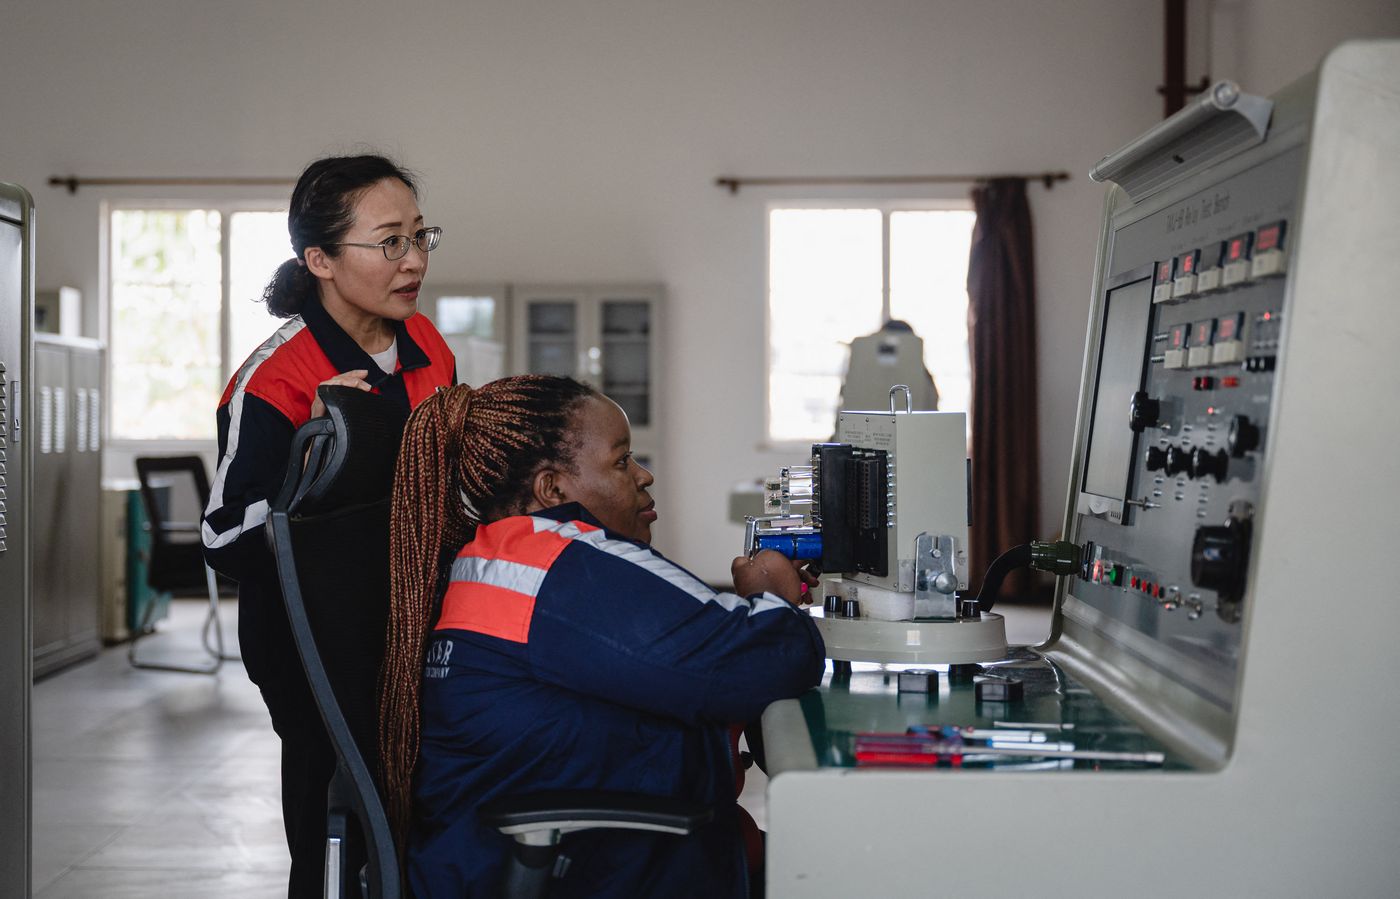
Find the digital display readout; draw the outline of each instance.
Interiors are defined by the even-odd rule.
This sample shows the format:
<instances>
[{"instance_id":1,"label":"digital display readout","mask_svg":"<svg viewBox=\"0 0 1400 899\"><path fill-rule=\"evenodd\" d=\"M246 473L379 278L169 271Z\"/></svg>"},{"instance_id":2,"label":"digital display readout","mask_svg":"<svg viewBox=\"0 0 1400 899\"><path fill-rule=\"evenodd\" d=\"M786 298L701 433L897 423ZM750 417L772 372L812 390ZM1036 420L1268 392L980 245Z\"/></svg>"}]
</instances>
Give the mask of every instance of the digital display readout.
<instances>
[{"instance_id":1,"label":"digital display readout","mask_svg":"<svg viewBox=\"0 0 1400 899\"><path fill-rule=\"evenodd\" d=\"M1190 346L1197 347L1210 345L1214 334L1215 322L1214 318L1196 322L1192 324L1192 331L1190 339Z\"/></svg>"},{"instance_id":2,"label":"digital display readout","mask_svg":"<svg viewBox=\"0 0 1400 899\"><path fill-rule=\"evenodd\" d=\"M1251 255L1252 232L1230 238L1226 243L1224 261L1230 263L1248 260Z\"/></svg>"},{"instance_id":3,"label":"digital display readout","mask_svg":"<svg viewBox=\"0 0 1400 899\"><path fill-rule=\"evenodd\" d=\"M1179 273L1183 276L1195 274L1197 272L1200 255L1200 250L1191 250L1179 256L1176 261Z\"/></svg>"},{"instance_id":4,"label":"digital display readout","mask_svg":"<svg viewBox=\"0 0 1400 899\"><path fill-rule=\"evenodd\" d=\"M1224 316L1218 319L1216 327L1216 337L1220 341L1238 340L1243 322L1243 313L1236 314Z\"/></svg>"},{"instance_id":5,"label":"digital display readout","mask_svg":"<svg viewBox=\"0 0 1400 899\"><path fill-rule=\"evenodd\" d=\"M1201 269L1208 270L1220 267L1224 265L1227 243L1222 241L1206 247L1202 252L1200 264Z\"/></svg>"},{"instance_id":6,"label":"digital display readout","mask_svg":"<svg viewBox=\"0 0 1400 899\"><path fill-rule=\"evenodd\" d=\"M1280 221L1261 227L1257 230L1254 245L1255 250L1259 252L1282 248L1285 225L1285 221Z\"/></svg>"},{"instance_id":7,"label":"digital display readout","mask_svg":"<svg viewBox=\"0 0 1400 899\"><path fill-rule=\"evenodd\" d=\"M1187 338L1190 328L1190 324L1182 323L1174 326L1170 329L1169 336L1169 349L1185 349Z\"/></svg>"},{"instance_id":8,"label":"digital display readout","mask_svg":"<svg viewBox=\"0 0 1400 899\"><path fill-rule=\"evenodd\" d=\"M1174 268L1174 260L1168 260L1157 263L1154 283L1159 285L1169 283L1173 280Z\"/></svg>"}]
</instances>

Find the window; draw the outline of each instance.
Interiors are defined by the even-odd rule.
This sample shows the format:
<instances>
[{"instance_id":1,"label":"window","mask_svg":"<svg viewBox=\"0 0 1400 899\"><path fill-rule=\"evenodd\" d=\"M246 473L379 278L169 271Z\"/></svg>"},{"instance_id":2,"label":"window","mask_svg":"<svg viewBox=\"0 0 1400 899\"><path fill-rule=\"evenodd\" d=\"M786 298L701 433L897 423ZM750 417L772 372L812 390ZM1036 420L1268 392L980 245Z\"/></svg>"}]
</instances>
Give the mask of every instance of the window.
<instances>
[{"instance_id":1,"label":"window","mask_svg":"<svg viewBox=\"0 0 1400 899\"><path fill-rule=\"evenodd\" d=\"M214 440L214 410L226 381L252 350L277 328L281 320L269 315L261 301L263 289L277 265L292 256L284 210L231 208L209 205L196 208L112 208L109 213L111 436L117 440Z\"/></svg>"},{"instance_id":2,"label":"window","mask_svg":"<svg viewBox=\"0 0 1400 899\"><path fill-rule=\"evenodd\" d=\"M832 435L852 338L874 332L888 319L903 319L924 341L924 363L938 386L941 411L967 411L970 391L970 374L968 358L966 277L974 213L965 208L911 208L906 204L871 204L850 208L769 208L768 381L768 441L778 443L826 440Z\"/></svg>"}]
</instances>

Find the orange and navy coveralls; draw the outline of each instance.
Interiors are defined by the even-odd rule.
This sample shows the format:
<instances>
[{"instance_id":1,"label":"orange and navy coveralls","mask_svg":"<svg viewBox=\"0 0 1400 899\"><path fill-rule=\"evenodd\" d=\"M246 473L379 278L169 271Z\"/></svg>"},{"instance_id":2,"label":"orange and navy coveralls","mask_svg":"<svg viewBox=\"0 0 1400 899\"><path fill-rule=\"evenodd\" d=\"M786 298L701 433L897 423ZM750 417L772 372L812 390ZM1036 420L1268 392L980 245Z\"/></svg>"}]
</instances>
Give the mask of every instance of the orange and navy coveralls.
<instances>
[{"instance_id":1,"label":"orange and navy coveralls","mask_svg":"<svg viewBox=\"0 0 1400 899\"><path fill-rule=\"evenodd\" d=\"M286 478L291 441L297 428L308 420L316 388L322 382L346 370L365 369L373 389L411 409L440 387L455 383L455 360L444 340L426 316L416 315L403 322L390 322L396 333L398 366L390 376L338 326L316 298L308 298L301 314L290 319L250 355L227 385L217 409L219 463L201 526L205 556L212 568L239 583L239 647L250 678L259 686L283 745L283 814L293 858L291 895L319 894L325 834L326 788L334 768L334 756L295 649L264 530L269 504Z\"/></svg>"},{"instance_id":2,"label":"orange and navy coveralls","mask_svg":"<svg viewBox=\"0 0 1400 899\"><path fill-rule=\"evenodd\" d=\"M455 899L496 896L510 839L477 822L478 805L494 797L552 790L608 790L693 800L715 808L715 821L686 837L631 831L586 830L565 837L562 853L571 860L563 878L551 885L551 899L574 897L743 897L749 888L728 722L755 720L770 702L799 695L821 681L825 647L812 619L778 596L719 593L650 547L606 530L577 503L481 525L455 559L427 653L421 698L421 743L414 781L414 822L407 853L409 883L417 899Z\"/></svg>"}]
</instances>

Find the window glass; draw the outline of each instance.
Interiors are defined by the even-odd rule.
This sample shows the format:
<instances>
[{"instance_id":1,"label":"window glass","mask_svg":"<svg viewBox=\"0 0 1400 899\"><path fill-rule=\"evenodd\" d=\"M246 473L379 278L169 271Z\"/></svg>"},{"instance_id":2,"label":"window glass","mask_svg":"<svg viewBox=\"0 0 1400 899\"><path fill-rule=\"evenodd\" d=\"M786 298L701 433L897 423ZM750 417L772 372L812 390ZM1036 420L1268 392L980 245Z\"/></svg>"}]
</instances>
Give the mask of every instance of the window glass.
<instances>
[{"instance_id":1,"label":"window glass","mask_svg":"<svg viewBox=\"0 0 1400 899\"><path fill-rule=\"evenodd\" d=\"M294 255L287 230L287 215L285 211L240 211L230 215L230 288L229 292L230 326L229 356L224 367L225 380L240 367L249 354L285 321L268 313L262 298L267 284L276 268Z\"/></svg>"},{"instance_id":2,"label":"window glass","mask_svg":"<svg viewBox=\"0 0 1400 899\"><path fill-rule=\"evenodd\" d=\"M772 208L769 219L768 439L775 442L826 440L832 437L852 339L875 332L887 318L905 320L924 343L924 363L938 387L940 411L967 411L971 391L968 359L966 277L974 215L970 210L912 210L872 204L873 208ZM885 281L885 217L888 221L888 285Z\"/></svg>"},{"instance_id":3,"label":"window glass","mask_svg":"<svg viewBox=\"0 0 1400 899\"><path fill-rule=\"evenodd\" d=\"M882 291L882 213L876 209L774 209L770 215L769 328L769 438L776 441L821 440L829 438L834 428L837 401L846 365L849 339L875 330L881 323Z\"/></svg>"},{"instance_id":4,"label":"window glass","mask_svg":"<svg viewBox=\"0 0 1400 899\"><path fill-rule=\"evenodd\" d=\"M933 377L939 393L940 411L968 411L970 394L967 318L968 301L966 286L971 236L976 214L965 210L941 210L933 211L897 211L890 215L890 316L908 322L923 341L925 366Z\"/></svg>"},{"instance_id":5,"label":"window glass","mask_svg":"<svg viewBox=\"0 0 1400 899\"><path fill-rule=\"evenodd\" d=\"M470 335L488 340L498 338L495 332L496 300L490 296L451 296L441 296L437 301L435 324L441 334L448 335Z\"/></svg>"},{"instance_id":6,"label":"window glass","mask_svg":"<svg viewBox=\"0 0 1400 899\"><path fill-rule=\"evenodd\" d=\"M111 426L114 437L136 439L213 439L214 433L213 409L222 387L220 356L221 260L221 214L213 209L184 210L117 210L111 216Z\"/></svg>"},{"instance_id":7,"label":"window glass","mask_svg":"<svg viewBox=\"0 0 1400 899\"><path fill-rule=\"evenodd\" d=\"M283 322L268 314L261 295L276 266L292 256L284 211L236 211L204 207L200 209L115 209L110 218L111 434L118 440L212 440L215 436L214 408L230 375L255 348ZM227 357L223 354L222 328L226 303L228 324ZM227 284L222 248L228 246Z\"/></svg>"}]
</instances>

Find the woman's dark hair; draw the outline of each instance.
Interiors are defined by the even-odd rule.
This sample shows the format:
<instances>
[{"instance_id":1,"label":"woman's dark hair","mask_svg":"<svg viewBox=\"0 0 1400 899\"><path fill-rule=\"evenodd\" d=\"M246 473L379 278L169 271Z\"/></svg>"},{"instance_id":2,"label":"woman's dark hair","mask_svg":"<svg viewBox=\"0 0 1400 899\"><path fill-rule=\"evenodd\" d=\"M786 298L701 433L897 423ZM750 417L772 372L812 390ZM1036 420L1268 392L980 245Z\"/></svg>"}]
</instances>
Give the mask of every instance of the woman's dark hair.
<instances>
[{"instance_id":1,"label":"woman's dark hair","mask_svg":"<svg viewBox=\"0 0 1400 899\"><path fill-rule=\"evenodd\" d=\"M385 656L380 678L380 744L385 788L391 821L401 842L408 823L411 780L419 749L419 697L425 650L446 569L463 545L473 539L478 525L523 512L530 503L534 476L544 465L574 467L576 412L585 399L600 396L593 388L567 377L526 375L499 379L476 389L461 385L441 389L417 406L408 419L396 467L391 506L391 598Z\"/></svg>"},{"instance_id":2,"label":"woman's dark hair","mask_svg":"<svg viewBox=\"0 0 1400 899\"><path fill-rule=\"evenodd\" d=\"M417 196L417 187L412 175L392 161L380 155L328 157L314 161L303 171L292 193L288 215L288 228L295 257L281 264L264 290L264 299L271 314L285 319L299 314L306 299L317 290L316 277L305 267L304 254L307 247L320 246L330 256L338 256L341 248L330 245L341 241L354 223L354 205L362 192L384 179L398 179Z\"/></svg>"}]
</instances>

